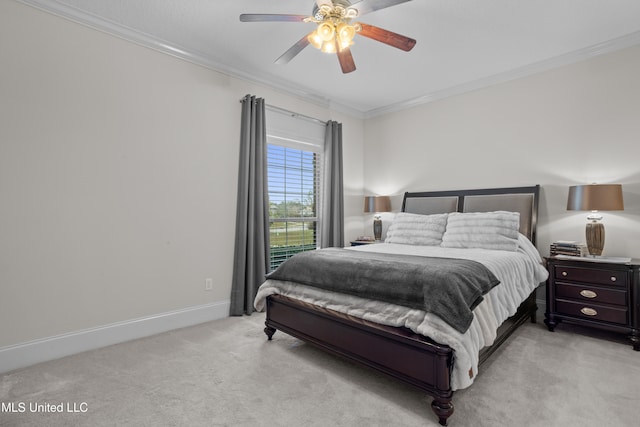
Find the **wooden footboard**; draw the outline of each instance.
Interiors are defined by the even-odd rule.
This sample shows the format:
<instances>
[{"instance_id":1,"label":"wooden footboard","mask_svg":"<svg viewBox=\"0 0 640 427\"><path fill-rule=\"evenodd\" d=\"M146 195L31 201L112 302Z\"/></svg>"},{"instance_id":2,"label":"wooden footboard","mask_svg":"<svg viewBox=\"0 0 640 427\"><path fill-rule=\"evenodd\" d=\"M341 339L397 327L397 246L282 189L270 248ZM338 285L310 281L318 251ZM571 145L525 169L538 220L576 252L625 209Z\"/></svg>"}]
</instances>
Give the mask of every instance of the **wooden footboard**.
<instances>
[{"instance_id":1,"label":"wooden footboard","mask_svg":"<svg viewBox=\"0 0 640 427\"><path fill-rule=\"evenodd\" d=\"M431 405L441 425L447 425L447 420L453 413L452 392L450 382L453 359L453 350L448 346L437 343L406 328L391 327L360 319L280 295L267 296L265 330L270 341L275 331L279 330L338 355L368 366L421 389L434 398ZM480 358L480 364L520 325L528 319L535 321L536 306L534 292L521 306L516 315L509 319L501 329L494 345L482 351Z\"/></svg>"}]
</instances>

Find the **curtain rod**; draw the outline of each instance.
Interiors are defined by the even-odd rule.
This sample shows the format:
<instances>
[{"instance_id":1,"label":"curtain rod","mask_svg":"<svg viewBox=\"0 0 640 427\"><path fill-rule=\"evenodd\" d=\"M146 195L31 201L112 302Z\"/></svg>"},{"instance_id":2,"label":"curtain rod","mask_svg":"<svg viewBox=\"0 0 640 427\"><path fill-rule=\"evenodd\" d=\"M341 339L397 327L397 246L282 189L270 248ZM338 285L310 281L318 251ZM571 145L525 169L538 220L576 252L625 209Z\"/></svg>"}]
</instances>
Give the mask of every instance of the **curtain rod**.
<instances>
[{"instance_id":1,"label":"curtain rod","mask_svg":"<svg viewBox=\"0 0 640 427\"><path fill-rule=\"evenodd\" d=\"M322 124L322 125L326 125L328 121L324 121L310 116L308 116L295 112L279 107L268 104L265 103L265 107L270 110L290 115L294 117L298 117L304 119ZM239 100L240 104L244 99L244 98Z\"/></svg>"},{"instance_id":2,"label":"curtain rod","mask_svg":"<svg viewBox=\"0 0 640 427\"><path fill-rule=\"evenodd\" d=\"M265 104L265 107L268 109L286 114L296 117L319 123L325 126L327 122L313 117L308 116L298 113L279 107L268 104Z\"/></svg>"}]
</instances>

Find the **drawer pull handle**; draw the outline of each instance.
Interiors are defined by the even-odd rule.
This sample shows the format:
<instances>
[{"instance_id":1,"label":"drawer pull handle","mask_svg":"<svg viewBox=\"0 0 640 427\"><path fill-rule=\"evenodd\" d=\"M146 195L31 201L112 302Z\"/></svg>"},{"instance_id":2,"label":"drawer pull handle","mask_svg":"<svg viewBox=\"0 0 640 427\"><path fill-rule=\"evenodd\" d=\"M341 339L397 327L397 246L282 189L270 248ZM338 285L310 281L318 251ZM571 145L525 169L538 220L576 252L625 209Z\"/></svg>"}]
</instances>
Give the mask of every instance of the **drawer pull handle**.
<instances>
[{"instance_id":1,"label":"drawer pull handle","mask_svg":"<svg viewBox=\"0 0 640 427\"><path fill-rule=\"evenodd\" d=\"M592 308L587 307L583 307L580 311L585 315L590 316L595 316L598 314L596 310Z\"/></svg>"},{"instance_id":2,"label":"drawer pull handle","mask_svg":"<svg viewBox=\"0 0 640 427\"><path fill-rule=\"evenodd\" d=\"M612 282L616 282L617 278L615 276L611 276L610 279Z\"/></svg>"},{"instance_id":3,"label":"drawer pull handle","mask_svg":"<svg viewBox=\"0 0 640 427\"><path fill-rule=\"evenodd\" d=\"M597 293L593 291L589 290L582 290L581 292L580 290L580 295L586 298L595 298L597 297Z\"/></svg>"},{"instance_id":4,"label":"drawer pull handle","mask_svg":"<svg viewBox=\"0 0 640 427\"><path fill-rule=\"evenodd\" d=\"M561 275L565 277L569 274L565 271L562 271Z\"/></svg>"}]
</instances>

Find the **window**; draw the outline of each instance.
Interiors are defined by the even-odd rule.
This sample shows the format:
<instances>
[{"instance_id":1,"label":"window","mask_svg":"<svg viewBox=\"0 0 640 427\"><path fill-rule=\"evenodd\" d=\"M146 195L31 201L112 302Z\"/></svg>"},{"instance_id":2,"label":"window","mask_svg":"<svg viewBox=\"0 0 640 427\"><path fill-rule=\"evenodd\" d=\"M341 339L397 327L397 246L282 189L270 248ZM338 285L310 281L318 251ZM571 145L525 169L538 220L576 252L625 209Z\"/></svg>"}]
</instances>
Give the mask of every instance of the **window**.
<instances>
[{"instance_id":1,"label":"window","mask_svg":"<svg viewBox=\"0 0 640 427\"><path fill-rule=\"evenodd\" d=\"M270 269L275 269L286 259L299 252L316 249L319 243L317 239L319 227L320 189L324 135L324 126L317 121L281 112L277 110L267 109L267 165L270 233Z\"/></svg>"}]
</instances>

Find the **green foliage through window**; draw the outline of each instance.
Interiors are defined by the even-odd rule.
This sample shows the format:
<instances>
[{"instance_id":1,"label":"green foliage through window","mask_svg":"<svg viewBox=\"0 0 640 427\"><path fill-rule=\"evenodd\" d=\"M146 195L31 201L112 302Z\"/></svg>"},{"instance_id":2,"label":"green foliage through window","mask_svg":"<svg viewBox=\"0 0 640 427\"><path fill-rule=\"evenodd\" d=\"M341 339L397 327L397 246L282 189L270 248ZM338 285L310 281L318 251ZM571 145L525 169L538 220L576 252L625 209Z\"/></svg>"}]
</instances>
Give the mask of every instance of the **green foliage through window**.
<instances>
[{"instance_id":1,"label":"green foliage through window","mask_svg":"<svg viewBox=\"0 0 640 427\"><path fill-rule=\"evenodd\" d=\"M271 270L275 269L278 265L291 256L299 252L316 249L317 245L317 236L316 231L318 219L317 211L319 168L320 155L314 152L268 144L267 157L270 226Z\"/></svg>"}]
</instances>

